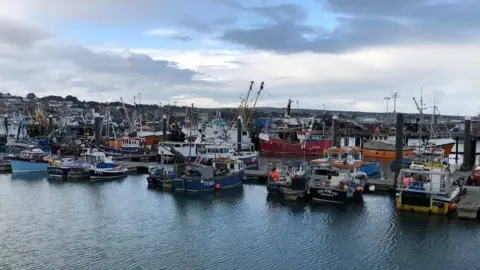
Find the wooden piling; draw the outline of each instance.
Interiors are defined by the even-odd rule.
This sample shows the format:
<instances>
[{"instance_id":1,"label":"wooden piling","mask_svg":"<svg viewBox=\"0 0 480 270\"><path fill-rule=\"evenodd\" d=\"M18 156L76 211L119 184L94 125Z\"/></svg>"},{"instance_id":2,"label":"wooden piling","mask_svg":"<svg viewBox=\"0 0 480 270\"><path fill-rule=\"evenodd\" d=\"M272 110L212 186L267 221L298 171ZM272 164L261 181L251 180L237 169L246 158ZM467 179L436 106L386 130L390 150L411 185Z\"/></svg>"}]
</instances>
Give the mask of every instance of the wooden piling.
<instances>
[{"instance_id":1,"label":"wooden piling","mask_svg":"<svg viewBox=\"0 0 480 270\"><path fill-rule=\"evenodd\" d=\"M471 129L471 121L469 117L466 117L465 121L464 140L464 145L462 169L467 170L471 169L471 160L470 162L471 156L470 154L471 150L471 139L470 135Z\"/></svg>"},{"instance_id":2,"label":"wooden piling","mask_svg":"<svg viewBox=\"0 0 480 270\"><path fill-rule=\"evenodd\" d=\"M397 179L399 175L401 169L403 157L403 142L404 116L401 112L397 114L396 123L396 142L395 163L395 168L394 183L394 187L396 191L397 185Z\"/></svg>"},{"instance_id":3,"label":"wooden piling","mask_svg":"<svg viewBox=\"0 0 480 270\"><path fill-rule=\"evenodd\" d=\"M460 137L456 136L455 141L455 160L456 164L458 164L458 160L459 144L459 138Z\"/></svg>"},{"instance_id":4,"label":"wooden piling","mask_svg":"<svg viewBox=\"0 0 480 270\"><path fill-rule=\"evenodd\" d=\"M95 121L94 124L95 124L94 128L95 139L95 143L97 146L101 145L101 136L100 131L101 127L102 119L101 117L95 117Z\"/></svg>"},{"instance_id":5,"label":"wooden piling","mask_svg":"<svg viewBox=\"0 0 480 270\"><path fill-rule=\"evenodd\" d=\"M242 118L239 116L237 120L237 150L239 153L242 149Z\"/></svg>"}]
</instances>

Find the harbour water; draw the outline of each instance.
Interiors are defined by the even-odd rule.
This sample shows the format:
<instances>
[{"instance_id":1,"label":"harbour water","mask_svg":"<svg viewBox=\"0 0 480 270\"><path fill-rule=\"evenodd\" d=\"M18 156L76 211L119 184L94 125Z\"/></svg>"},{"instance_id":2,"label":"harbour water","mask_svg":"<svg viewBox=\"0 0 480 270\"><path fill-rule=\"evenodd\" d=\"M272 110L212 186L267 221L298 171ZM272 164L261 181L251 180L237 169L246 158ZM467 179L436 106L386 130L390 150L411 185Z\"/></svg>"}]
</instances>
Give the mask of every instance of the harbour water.
<instances>
[{"instance_id":1,"label":"harbour water","mask_svg":"<svg viewBox=\"0 0 480 270\"><path fill-rule=\"evenodd\" d=\"M477 246L480 238L478 222L460 221L442 217L400 212L395 211L393 198L387 194L366 194L363 204L347 206L321 205L313 207L309 204L285 203L268 198L264 185L247 184L240 188L225 192L196 195L175 194L147 189L146 175L129 176L123 180L101 183L76 183L48 180L45 174L0 175L0 269L390 269L479 269Z\"/></svg>"}]
</instances>

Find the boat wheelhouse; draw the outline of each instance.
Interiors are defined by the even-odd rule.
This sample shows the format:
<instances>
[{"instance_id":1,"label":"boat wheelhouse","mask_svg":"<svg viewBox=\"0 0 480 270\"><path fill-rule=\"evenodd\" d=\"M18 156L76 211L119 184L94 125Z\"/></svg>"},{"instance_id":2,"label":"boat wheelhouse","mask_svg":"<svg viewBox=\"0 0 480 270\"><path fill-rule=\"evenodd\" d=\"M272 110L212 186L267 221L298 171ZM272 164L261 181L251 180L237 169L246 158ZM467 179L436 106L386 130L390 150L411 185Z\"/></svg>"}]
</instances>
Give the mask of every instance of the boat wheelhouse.
<instances>
[{"instance_id":1,"label":"boat wheelhouse","mask_svg":"<svg viewBox=\"0 0 480 270\"><path fill-rule=\"evenodd\" d=\"M224 144L217 145L206 145L203 150L204 150L200 157L213 159L216 158L230 158L243 161L247 169L258 169L259 163L258 165L259 160L258 159L259 153L252 149L249 151L243 151L237 152L235 146L231 144Z\"/></svg>"}]
</instances>

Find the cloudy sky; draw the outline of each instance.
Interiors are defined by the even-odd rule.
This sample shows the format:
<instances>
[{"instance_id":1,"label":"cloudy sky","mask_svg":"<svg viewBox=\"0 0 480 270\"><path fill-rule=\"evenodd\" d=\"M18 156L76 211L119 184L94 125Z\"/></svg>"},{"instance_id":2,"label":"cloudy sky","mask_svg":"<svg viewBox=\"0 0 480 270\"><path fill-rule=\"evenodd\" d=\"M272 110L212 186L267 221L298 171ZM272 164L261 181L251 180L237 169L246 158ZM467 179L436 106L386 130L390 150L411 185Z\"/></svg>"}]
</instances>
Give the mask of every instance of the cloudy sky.
<instances>
[{"instance_id":1,"label":"cloudy sky","mask_svg":"<svg viewBox=\"0 0 480 270\"><path fill-rule=\"evenodd\" d=\"M0 92L24 95L32 91L39 95L75 95L84 100L115 101L122 97L129 103L140 92L144 103L164 103L176 101L181 104L195 103L197 107L236 107L248 89L249 82L253 80L257 91L261 81L265 81L265 89L260 98L260 106L284 106L289 98L299 101L299 107L373 111L387 111L386 97L398 92L397 111L412 112L416 110L412 97L420 98L421 88L427 105L437 104L442 114L474 115L480 111L480 1L472 0L274 0L85 0L81 1L61 0L0 0ZM389 103L389 111L393 110L393 98Z\"/></svg>"}]
</instances>

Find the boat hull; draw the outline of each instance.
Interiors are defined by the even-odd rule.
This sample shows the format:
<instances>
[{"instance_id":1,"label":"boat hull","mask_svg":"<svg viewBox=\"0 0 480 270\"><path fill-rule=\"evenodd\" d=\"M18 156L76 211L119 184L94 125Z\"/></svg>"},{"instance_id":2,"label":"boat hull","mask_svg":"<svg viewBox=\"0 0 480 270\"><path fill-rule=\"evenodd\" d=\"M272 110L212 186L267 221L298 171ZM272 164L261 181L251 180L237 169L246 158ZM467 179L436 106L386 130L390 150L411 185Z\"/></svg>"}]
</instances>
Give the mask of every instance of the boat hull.
<instances>
[{"instance_id":1,"label":"boat hull","mask_svg":"<svg viewBox=\"0 0 480 270\"><path fill-rule=\"evenodd\" d=\"M351 189L345 190L336 189L328 188L314 187L316 188L310 188L309 194L313 202L339 203L346 204L362 198L362 193L356 191Z\"/></svg>"},{"instance_id":2,"label":"boat hull","mask_svg":"<svg viewBox=\"0 0 480 270\"><path fill-rule=\"evenodd\" d=\"M307 189L301 189L297 190L293 189L290 187L279 185L275 183L267 183L267 190L269 194L275 196L283 198L284 200L291 201L300 201L304 199L305 198Z\"/></svg>"},{"instance_id":3,"label":"boat hull","mask_svg":"<svg viewBox=\"0 0 480 270\"><path fill-rule=\"evenodd\" d=\"M90 169L90 179L95 180L112 179L121 178L127 176L128 171L125 169L121 170L109 169Z\"/></svg>"},{"instance_id":4,"label":"boat hull","mask_svg":"<svg viewBox=\"0 0 480 270\"><path fill-rule=\"evenodd\" d=\"M444 200L436 199L435 197L428 194L416 192L409 192L403 191L395 196L397 210L413 212L433 214L440 215L448 215L450 208L449 209L450 204L458 202L458 197L448 200L442 199Z\"/></svg>"},{"instance_id":5,"label":"boat hull","mask_svg":"<svg viewBox=\"0 0 480 270\"><path fill-rule=\"evenodd\" d=\"M71 169L72 168L66 167L63 168L50 166L47 168L47 172L49 176L49 177L62 178L67 178L68 174Z\"/></svg>"},{"instance_id":6,"label":"boat hull","mask_svg":"<svg viewBox=\"0 0 480 270\"><path fill-rule=\"evenodd\" d=\"M388 159L395 159L395 151L389 150L381 150L375 149L363 148L362 150L364 158L365 157L370 157ZM405 156L412 156L414 153L414 149L410 149L408 150L403 150L402 155Z\"/></svg>"},{"instance_id":7,"label":"boat hull","mask_svg":"<svg viewBox=\"0 0 480 270\"><path fill-rule=\"evenodd\" d=\"M126 149L124 148L118 149L110 147L104 146L102 146L98 147L107 153L117 155L135 155L141 153L141 149L139 148L130 148Z\"/></svg>"},{"instance_id":8,"label":"boat hull","mask_svg":"<svg viewBox=\"0 0 480 270\"><path fill-rule=\"evenodd\" d=\"M212 191L220 189L224 189L236 187L242 185L244 176L244 170L228 175L215 178L211 180L205 181L196 180L185 178L178 178L173 181L173 187L175 191L199 192Z\"/></svg>"},{"instance_id":9,"label":"boat hull","mask_svg":"<svg viewBox=\"0 0 480 270\"><path fill-rule=\"evenodd\" d=\"M435 146L441 147L444 151L444 158L448 158L452 152L453 146L454 148L455 143L447 143L449 144L437 145Z\"/></svg>"},{"instance_id":10,"label":"boat hull","mask_svg":"<svg viewBox=\"0 0 480 270\"><path fill-rule=\"evenodd\" d=\"M174 180L172 179L168 179L162 176L149 176L147 177L148 187L155 188L173 188L173 184Z\"/></svg>"},{"instance_id":11,"label":"boat hull","mask_svg":"<svg viewBox=\"0 0 480 270\"><path fill-rule=\"evenodd\" d=\"M380 172L380 166L379 162L367 162L358 169L363 172L369 176L370 176L381 173Z\"/></svg>"},{"instance_id":12,"label":"boat hull","mask_svg":"<svg viewBox=\"0 0 480 270\"><path fill-rule=\"evenodd\" d=\"M325 150L332 146L332 141L328 139L321 139L317 141L308 141L304 144L300 143L294 143L279 139L268 138L268 140L260 139L259 142L261 152L272 153L298 154L312 155L316 155L323 154Z\"/></svg>"},{"instance_id":13,"label":"boat hull","mask_svg":"<svg viewBox=\"0 0 480 270\"><path fill-rule=\"evenodd\" d=\"M49 165L48 161L38 160L27 160L15 158L11 158L11 168L13 173L18 172L35 172L46 171L49 166Z\"/></svg>"},{"instance_id":14,"label":"boat hull","mask_svg":"<svg viewBox=\"0 0 480 270\"><path fill-rule=\"evenodd\" d=\"M11 171L11 165L9 160L8 162L0 163L0 172L4 172Z\"/></svg>"}]
</instances>

